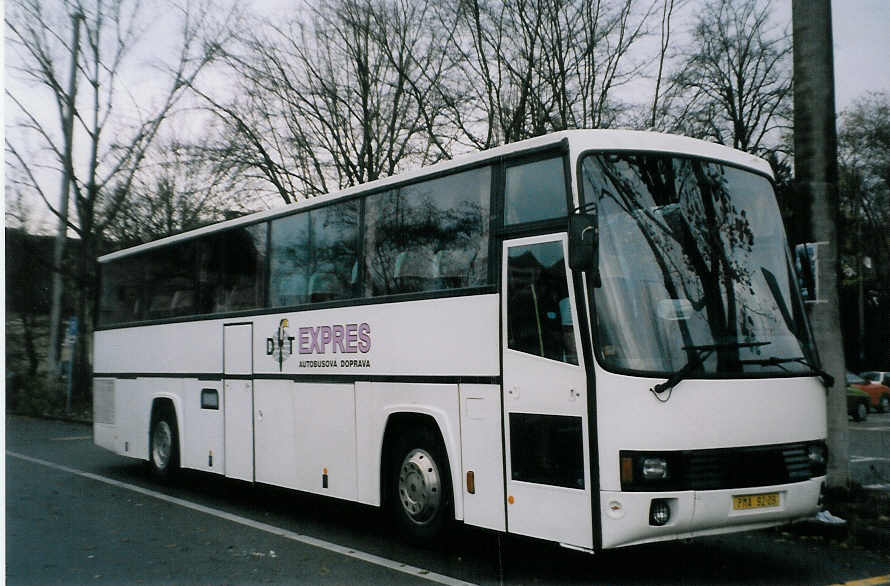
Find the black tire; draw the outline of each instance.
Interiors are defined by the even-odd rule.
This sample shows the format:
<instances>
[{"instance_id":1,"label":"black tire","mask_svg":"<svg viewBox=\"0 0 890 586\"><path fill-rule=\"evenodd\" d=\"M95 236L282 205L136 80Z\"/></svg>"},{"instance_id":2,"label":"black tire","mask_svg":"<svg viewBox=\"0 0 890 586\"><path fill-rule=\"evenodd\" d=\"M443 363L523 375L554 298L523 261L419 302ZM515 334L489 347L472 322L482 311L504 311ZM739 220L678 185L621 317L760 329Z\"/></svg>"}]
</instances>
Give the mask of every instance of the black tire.
<instances>
[{"instance_id":1,"label":"black tire","mask_svg":"<svg viewBox=\"0 0 890 586\"><path fill-rule=\"evenodd\" d=\"M454 519L450 471L445 449L438 434L424 428L413 428L402 433L394 440L389 469L389 493L388 504L395 523L400 532L413 542L423 544L429 543L440 537Z\"/></svg>"},{"instance_id":2,"label":"black tire","mask_svg":"<svg viewBox=\"0 0 890 586\"><path fill-rule=\"evenodd\" d=\"M859 422L866 421L868 412L868 403L864 401L859 401L856 406L856 410L853 416L854 421Z\"/></svg>"},{"instance_id":3,"label":"black tire","mask_svg":"<svg viewBox=\"0 0 890 586\"><path fill-rule=\"evenodd\" d=\"M890 395L883 395L879 398L877 410L881 413L887 413L890 409Z\"/></svg>"},{"instance_id":4,"label":"black tire","mask_svg":"<svg viewBox=\"0 0 890 586\"><path fill-rule=\"evenodd\" d=\"M149 468L153 477L160 479L169 479L179 468L179 455L178 428L174 411L169 407L160 407L152 421L149 446Z\"/></svg>"}]
</instances>

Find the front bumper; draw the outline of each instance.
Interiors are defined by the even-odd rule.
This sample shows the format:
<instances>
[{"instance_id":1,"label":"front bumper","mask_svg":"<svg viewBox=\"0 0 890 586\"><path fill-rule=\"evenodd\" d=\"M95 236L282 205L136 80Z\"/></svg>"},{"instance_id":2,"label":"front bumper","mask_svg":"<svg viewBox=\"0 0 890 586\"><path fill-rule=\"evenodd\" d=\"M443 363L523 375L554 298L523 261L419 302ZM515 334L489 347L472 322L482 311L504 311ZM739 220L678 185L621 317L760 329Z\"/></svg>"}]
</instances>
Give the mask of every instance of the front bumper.
<instances>
[{"instance_id":1,"label":"front bumper","mask_svg":"<svg viewBox=\"0 0 890 586\"><path fill-rule=\"evenodd\" d=\"M817 477L805 481L788 484L743 488L699 491L655 492L600 492L600 505L602 524L602 545L603 549L653 542L756 529L788 523L793 520L813 515L819 510L820 493L825 477ZM779 493L779 506L738 510L733 510L733 496ZM649 513L653 499L666 499L671 510L670 520L663 526L650 526Z\"/></svg>"}]
</instances>

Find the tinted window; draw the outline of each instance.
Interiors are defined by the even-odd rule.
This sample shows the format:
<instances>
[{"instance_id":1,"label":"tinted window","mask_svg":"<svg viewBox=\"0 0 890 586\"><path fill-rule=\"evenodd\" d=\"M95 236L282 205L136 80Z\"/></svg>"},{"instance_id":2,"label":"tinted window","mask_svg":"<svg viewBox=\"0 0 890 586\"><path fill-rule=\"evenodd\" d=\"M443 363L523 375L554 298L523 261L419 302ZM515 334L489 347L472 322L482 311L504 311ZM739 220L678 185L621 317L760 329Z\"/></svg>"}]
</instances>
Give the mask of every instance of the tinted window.
<instances>
[{"instance_id":1,"label":"tinted window","mask_svg":"<svg viewBox=\"0 0 890 586\"><path fill-rule=\"evenodd\" d=\"M582 419L578 417L518 413L510 413L511 465L512 479L515 480L580 489L584 489L583 446Z\"/></svg>"},{"instance_id":2,"label":"tinted window","mask_svg":"<svg viewBox=\"0 0 890 586\"><path fill-rule=\"evenodd\" d=\"M309 260L309 214L303 213L274 220L271 224L271 253L270 306L285 306L305 303L307 299Z\"/></svg>"},{"instance_id":3,"label":"tinted window","mask_svg":"<svg viewBox=\"0 0 890 586\"><path fill-rule=\"evenodd\" d=\"M152 251L144 258L145 266L145 286L148 302L146 318L157 319L191 314L195 312L195 281L194 277L195 261L195 247L193 241L176 246L169 246Z\"/></svg>"},{"instance_id":4,"label":"tinted window","mask_svg":"<svg viewBox=\"0 0 890 586\"><path fill-rule=\"evenodd\" d=\"M358 237L359 201L351 201L310 211L310 223L311 243L306 274L308 274L307 295L309 303L354 297L359 293L357 289L359 272L357 251Z\"/></svg>"},{"instance_id":5,"label":"tinted window","mask_svg":"<svg viewBox=\"0 0 890 586\"><path fill-rule=\"evenodd\" d=\"M375 296L399 293L427 291L481 285L487 283L489 208L491 170L487 167L428 181L373 195L366 199L365 269L367 282L365 294Z\"/></svg>"},{"instance_id":6,"label":"tinted window","mask_svg":"<svg viewBox=\"0 0 890 586\"><path fill-rule=\"evenodd\" d=\"M545 242L524 246L516 246L509 249L507 290L508 300L508 348L572 364L578 364L563 252L561 242Z\"/></svg>"},{"instance_id":7,"label":"tinted window","mask_svg":"<svg viewBox=\"0 0 890 586\"><path fill-rule=\"evenodd\" d=\"M218 251L222 272L216 285L215 306L216 312L222 312L262 307L264 303L265 283L265 264L267 233L267 224L264 223L243 228L228 230L219 234L214 245Z\"/></svg>"},{"instance_id":8,"label":"tinted window","mask_svg":"<svg viewBox=\"0 0 890 586\"><path fill-rule=\"evenodd\" d=\"M102 288L100 302L100 321L104 324L140 320L144 312L145 304L143 282L143 261L136 257L129 257L102 265Z\"/></svg>"},{"instance_id":9,"label":"tinted window","mask_svg":"<svg viewBox=\"0 0 890 586\"><path fill-rule=\"evenodd\" d=\"M567 197L563 161L562 157L557 157L509 167L506 170L505 203L505 225L564 217L567 215Z\"/></svg>"},{"instance_id":10,"label":"tinted window","mask_svg":"<svg viewBox=\"0 0 890 586\"><path fill-rule=\"evenodd\" d=\"M354 297L358 292L357 236L359 203L355 200L279 219L272 222L271 253L272 276L270 284L270 305L275 306L284 306L318 302Z\"/></svg>"},{"instance_id":11,"label":"tinted window","mask_svg":"<svg viewBox=\"0 0 890 586\"><path fill-rule=\"evenodd\" d=\"M197 302L196 313L200 314L213 313L222 309L217 297L223 298L221 287L221 278L223 270L223 255L222 238L216 235L211 237L201 239L196 242L197 270Z\"/></svg>"},{"instance_id":12,"label":"tinted window","mask_svg":"<svg viewBox=\"0 0 890 586\"><path fill-rule=\"evenodd\" d=\"M855 374L847 372L846 375L846 384L867 384L867 381L861 377Z\"/></svg>"}]
</instances>

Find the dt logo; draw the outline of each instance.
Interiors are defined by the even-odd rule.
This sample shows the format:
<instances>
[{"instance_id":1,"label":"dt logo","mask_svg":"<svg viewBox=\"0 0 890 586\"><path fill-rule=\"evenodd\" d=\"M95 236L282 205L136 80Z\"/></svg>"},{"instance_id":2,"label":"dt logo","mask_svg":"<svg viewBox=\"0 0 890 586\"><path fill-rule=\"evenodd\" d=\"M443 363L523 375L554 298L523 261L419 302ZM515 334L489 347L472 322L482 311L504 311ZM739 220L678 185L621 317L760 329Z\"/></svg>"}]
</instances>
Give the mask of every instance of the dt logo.
<instances>
[{"instance_id":1,"label":"dt logo","mask_svg":"<svg viewBox=\"0 0 890 586\"><path fill-rule=\"evenodd\" d=\"M266 354L273 357L278 362L280 371L283 371L283 363L293 352L293 345L294 337L288 335L287 329L289 324L287 319L281 319L275 336L266 339Z\"/></svg>"}]
</instances>

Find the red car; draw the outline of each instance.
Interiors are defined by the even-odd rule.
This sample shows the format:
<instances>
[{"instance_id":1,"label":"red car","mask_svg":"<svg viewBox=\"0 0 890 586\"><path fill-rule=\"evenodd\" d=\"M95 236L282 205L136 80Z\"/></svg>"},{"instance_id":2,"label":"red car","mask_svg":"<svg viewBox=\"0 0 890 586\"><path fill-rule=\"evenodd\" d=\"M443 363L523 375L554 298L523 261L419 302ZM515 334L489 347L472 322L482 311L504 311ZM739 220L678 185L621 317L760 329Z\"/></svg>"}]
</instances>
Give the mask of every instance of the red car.
<instances>
[{"instance_id":1,"label":"red car","mask_svg":"<svg viewBox=\"0 0 890 586\"><path fill-rule=\"evenodd\" d=\"M869 395L871 407L878 412L883 413L890 411L890 387L880 383L883 373L871 372L864 372L861 377L852 376L861 380L847 380L849 384L864 391Z\"/></svg>"}]
</instances>

